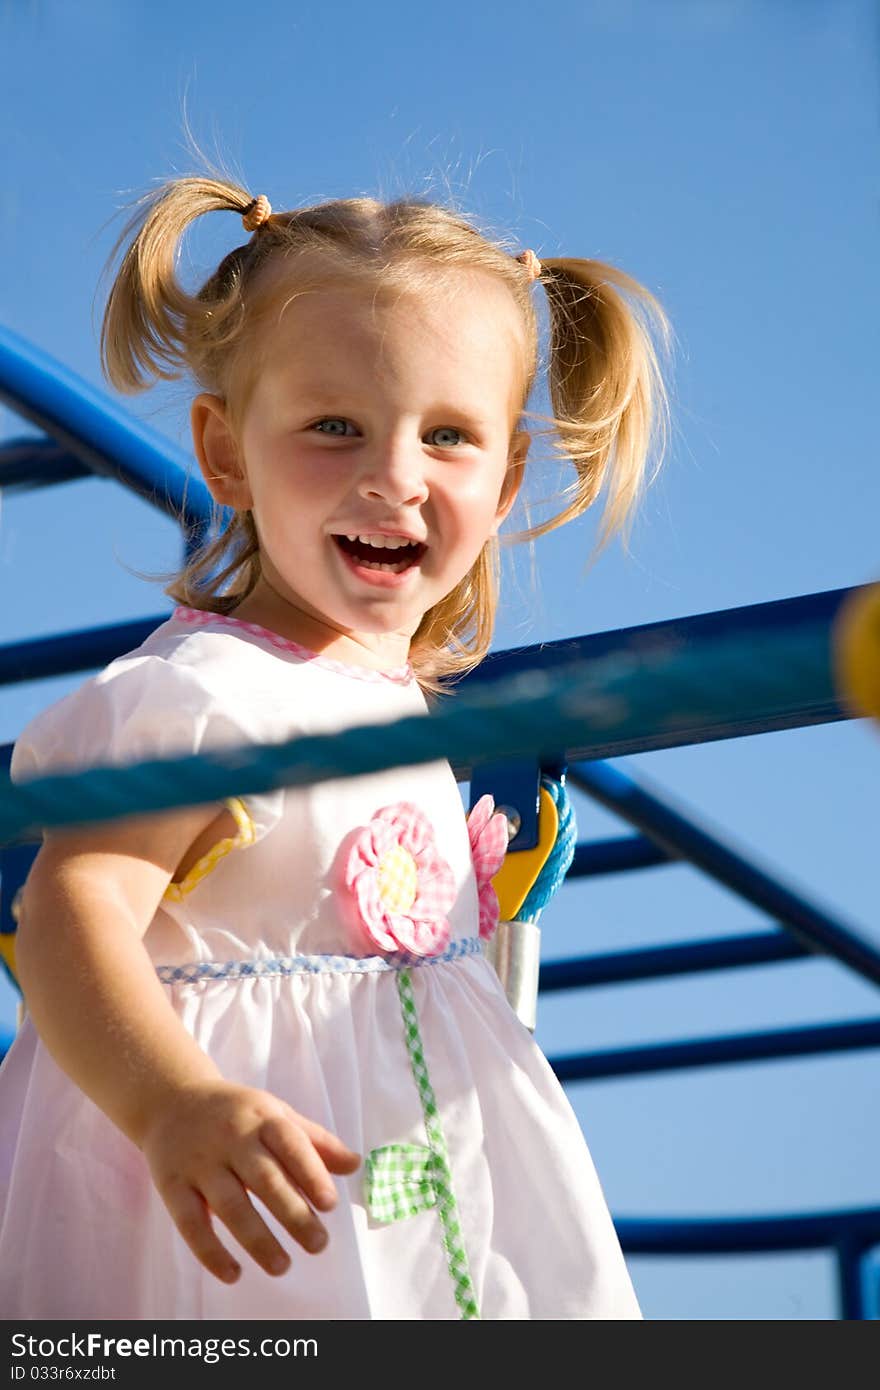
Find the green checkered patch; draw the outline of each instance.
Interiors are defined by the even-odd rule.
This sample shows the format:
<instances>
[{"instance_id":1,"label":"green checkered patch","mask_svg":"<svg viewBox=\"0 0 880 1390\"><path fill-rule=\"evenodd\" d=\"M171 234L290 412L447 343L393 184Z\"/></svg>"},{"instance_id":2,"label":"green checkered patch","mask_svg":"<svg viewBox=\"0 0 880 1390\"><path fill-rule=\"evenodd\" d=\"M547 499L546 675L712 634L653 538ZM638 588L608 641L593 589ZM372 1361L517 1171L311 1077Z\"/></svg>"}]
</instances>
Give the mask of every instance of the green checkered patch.
<instances>
[{"instance_id":1,"label":"green checkered patch","mask_svg":"<svg viewBox=\"0 0 880 1390\"><path fill-rule=\"evenodd\" d=\"M422 1145L397 1143L374 1149L367 1155L365 1166L367 1208L371 1217L382 1222L394 1222L435 1206L436 1202L435 1184L436 1180L437 1158L429 1148Z\"/></svg>"}]
</instances>

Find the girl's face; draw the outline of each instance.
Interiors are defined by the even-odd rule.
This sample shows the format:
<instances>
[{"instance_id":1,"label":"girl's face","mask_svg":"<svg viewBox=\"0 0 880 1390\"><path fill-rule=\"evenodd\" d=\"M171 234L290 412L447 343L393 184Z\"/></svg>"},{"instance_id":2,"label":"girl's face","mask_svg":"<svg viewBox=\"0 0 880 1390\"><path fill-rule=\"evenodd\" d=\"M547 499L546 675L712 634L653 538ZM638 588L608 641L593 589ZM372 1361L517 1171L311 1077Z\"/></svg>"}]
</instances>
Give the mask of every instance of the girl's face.
<instances>
[{"instance_id":1,"label":"girl's face","mask_svg":"<svg viewBox=\"0 0 880 1390\"><path fill-rule=\"evenodd\" d=\"M192 419L196 452L216 500L253 513L260 544L263 578L235 612L319 651L376 668L401 665L407 660L410 639L426 611L448 594L465 575L511 508L521 481L529 435L514 432L522 399L522 328L510 293L487 275L453 271L446 291L431 299L409 293L391 300L361 289L323 287L290 299L262 332L259 370L235 440L222 399L202 394L193 404ZM352 537L379 541L403 537L415 546L372 548Z\"/></svg>"}]
</instances>

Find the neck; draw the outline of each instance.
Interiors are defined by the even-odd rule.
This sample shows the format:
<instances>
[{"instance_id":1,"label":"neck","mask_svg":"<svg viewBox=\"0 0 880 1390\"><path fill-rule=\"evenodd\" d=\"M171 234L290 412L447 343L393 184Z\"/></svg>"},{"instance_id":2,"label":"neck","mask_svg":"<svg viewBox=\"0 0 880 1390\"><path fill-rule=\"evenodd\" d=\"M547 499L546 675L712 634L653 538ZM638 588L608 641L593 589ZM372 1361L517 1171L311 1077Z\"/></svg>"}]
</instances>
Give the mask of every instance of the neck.
<instances>
[{"instance_id":1,"label":"neck","mask_svg":"<svg viewBox=\"0 0 880 1390\"><path fill-rule=\"evenodd\" d=\"M295 605L275 588L263 573L253 589L235 609L233 616L264 627L319 654L352 664L379 670L395 669L407 664L410 640L407 635L399 632L384 634L360 634L337 628L326 620Z\"/></svg>"}]
</instances>

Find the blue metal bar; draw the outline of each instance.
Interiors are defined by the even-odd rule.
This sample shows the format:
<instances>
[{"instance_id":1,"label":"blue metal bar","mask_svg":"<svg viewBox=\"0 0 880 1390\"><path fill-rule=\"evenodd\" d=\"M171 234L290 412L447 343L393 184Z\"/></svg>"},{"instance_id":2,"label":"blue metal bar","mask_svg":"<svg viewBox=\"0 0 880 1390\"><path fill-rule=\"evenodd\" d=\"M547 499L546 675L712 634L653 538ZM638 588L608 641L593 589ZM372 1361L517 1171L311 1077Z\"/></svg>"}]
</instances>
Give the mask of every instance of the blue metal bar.
<instances>
[{"instance_id":1,"label":"blue metal bar","mask_svg":"<svg viewBox=\"0 0 880 1390\"><path fill-rule=\"evenodd\" d=\"M28 490L93 476L92 471L79 459L63 446L48 438L24 438L0 443L0 491Z\"/></svg>"},{"instance_id":2,"label":"blue metal bar","mask_svg":"<svg viewBox=\"0 0 880 1390\"><path fill-rule=\"evenodd\" d=\"M638 834L579 843L575 849L575 855L566 875L566 879L596 876L667 864L676 860L679 856L673 856L646 837Z\"/></svg>"},{"instance_id":3,"label":"blue metal bar","mask_svg":"<svg viewBox=\"0 0 880 1390\"><path fill-rule=\"evenodd\" d=\"M880 985L880 954L869 939L785 886L696 825L694 821L675 810L615 768L600 763L579 763L569 766L569 780L642 831L673 857L686 859L710 877L769 914L791 932L806 950L827 954Z\"/></svg>"},{"instance_id":4,"label":"blue metal bar","mask_svg":"<svg viewBox=\"0 0 880 1390\"><path fill-rule=\"evenodd\" d=\"M101 668L120 655L140 645L168 615L59 634L0 646L0 686L41 679Z\"/></svg>"},{"instance_id":5,"label":"blue metal bar","mask_svg":"<svg viewBox=\"0 0 880 1390\"><path fill-rule=\"evenodd\" d=\"M802 958L809 954L785 932L773 931L694 941L658 947L628 950L547 962L541 965L539 975L539 990L546 993L567 989L590 987L622 982L720 969L735 968Z\"/></svg>"},{"instance_id":6,"label":"blue metal bar","mask_svg":"<svg viewBox=\"0 0 880 1390\"><path fill-rule=\"evenodd\" d=\"M866 1317L862 1271L862 1259L871 1242L866 1237L855 1238L850 1234L836 1242L840 1315L842 1320L862 1320Z\"/></svg>"},{"instance_id":7,"label":"blue metal bar","mask_svg":"<svg viewBox=\"0 0 880 1390\"><path fill-rule=\"evenodd\" d=\"M210 497L202 480L192 472L192 460L185 452L131 415L74 372L10 330L0 326L0 400L63 445L95 473L114 478L176 520L182 520L190 527L207 523L211 513Z\"/></svg>"},{"instance_id":8,"label":"blue metal bar","mask_svg":"<svg viewBox=\"0 0 880 1390\"><path fill-rule=\"evenodd\" d=\"M844 1023L704 1038L681 1042L647 1045L589 1053L571 1054L549 1058L550 1064L561 1083L669 1070L872 1048L880 1045L880 1018Z\"/></svg>"},{"instance_id":9,"label":"blue metal bar","mask_svg":"<svg viewBox=\"0 0 880 1390\"><path fill-rule=\"evenodd\" d=\"M672 1219L668 1218L615 1218L615 1226L624 1251L633 1254L714 1254L755 1253L830 1248L845 1240L862 1249L868 1248L880 1238L880 1206L806 1214L774 1215L758 1217L739 1216L726 1218Z\"/></svg>"},{"instance_id":10,"label":"blue metal bar","mask_svg":"<svg viewBox=\"0 0 880 1390\"><path fill-rule=\"evenodd\" d=\"M861 1261L862 1285L861 1290L866 1306L866 1317L880 1321L880 1242L878 1242L866 1252Z\"/></svg>"}]
</instances>

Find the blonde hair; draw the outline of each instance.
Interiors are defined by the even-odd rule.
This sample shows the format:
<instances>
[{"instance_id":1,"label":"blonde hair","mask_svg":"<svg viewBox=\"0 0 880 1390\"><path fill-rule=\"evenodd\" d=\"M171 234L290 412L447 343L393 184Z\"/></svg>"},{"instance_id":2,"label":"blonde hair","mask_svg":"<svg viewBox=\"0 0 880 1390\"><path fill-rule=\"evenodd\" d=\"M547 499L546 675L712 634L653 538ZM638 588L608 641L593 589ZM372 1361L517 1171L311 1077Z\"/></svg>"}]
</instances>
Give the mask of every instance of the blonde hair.
<instances>
[{"instance_id":1,"label":"blonde hair","mask_svg":"<svg viewBox=\"0 0 880 1390\"><path fill-rule=\"evenodd\" d=\"M140 199L108 258L108 269L124 244L126 248L103 315L100 346L104 375L122 393L143 390L152 378L175 379L189 372L199 389L225 398L234 428L241 418L260 360L250 333L280 294L276 276L264 273L269 266L281 268L284 293L318 266L321 280L374 278L377 285L424 285L433 268L486 271L507 286L522 316L525 350L521 411L523 415L539 369L539 328L529 268L460 213L426 201L404 198L387 204L367 197L336 200L271 215L244 243L229 253L194 296L185 291L175 273L182 234L199 215L217 209L244 215L255 201L233 178L192 176L173 179ZM664 312L650 293L619 268L587 258L542 258L540 280L549 308L548 386L553 415L547 418L556 448L575 468L567 505L550 519L506 539L530 541L585 513L605 487L607 498L596 555L619 530L625 536L645 487L659 469L665 446L668 403L651 329L668 349L670 330ZM460 676L483 661L491 644L499 596L500 564L498 537L491 536L469 572L448 595L425 614L411 641L409 659L422 688L440 695L447 688L442 678ZM178 602L208 611L230 613L260 578L259 541L251 512L243 512L194 554L165 591ZM655 438L659 444L655 470L647 477Z\"/></svg>"}]
</instances>

